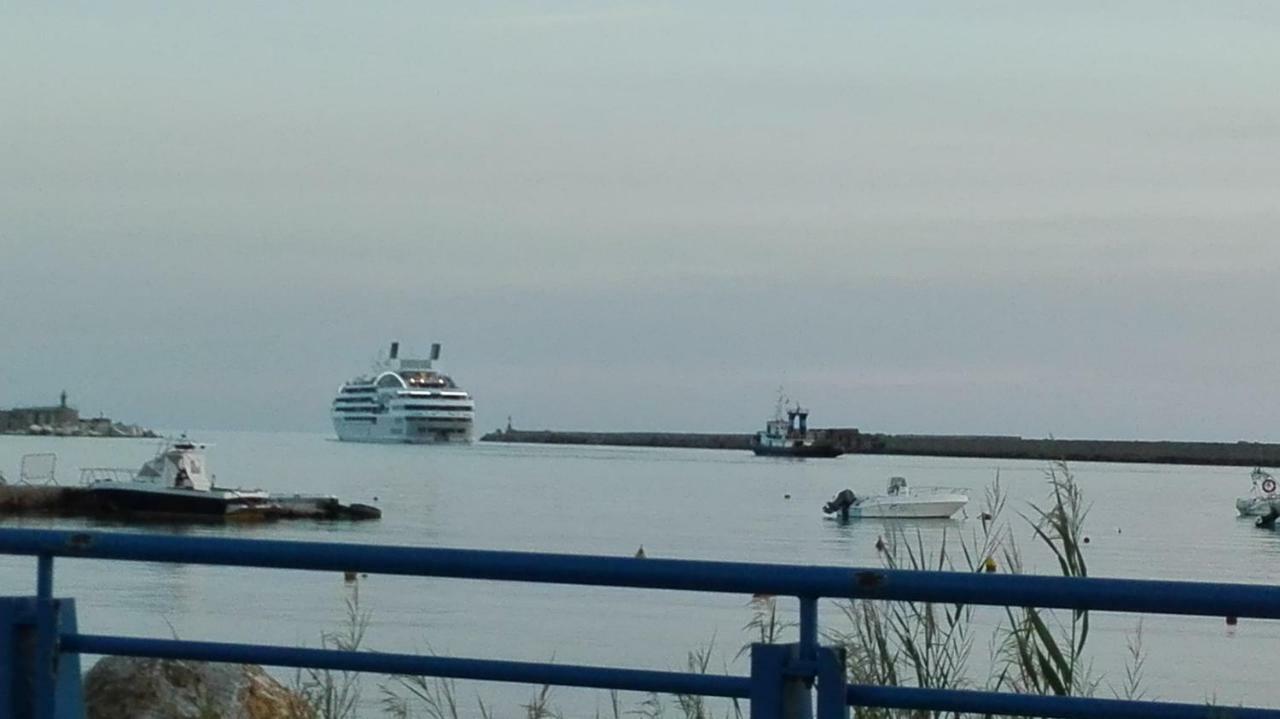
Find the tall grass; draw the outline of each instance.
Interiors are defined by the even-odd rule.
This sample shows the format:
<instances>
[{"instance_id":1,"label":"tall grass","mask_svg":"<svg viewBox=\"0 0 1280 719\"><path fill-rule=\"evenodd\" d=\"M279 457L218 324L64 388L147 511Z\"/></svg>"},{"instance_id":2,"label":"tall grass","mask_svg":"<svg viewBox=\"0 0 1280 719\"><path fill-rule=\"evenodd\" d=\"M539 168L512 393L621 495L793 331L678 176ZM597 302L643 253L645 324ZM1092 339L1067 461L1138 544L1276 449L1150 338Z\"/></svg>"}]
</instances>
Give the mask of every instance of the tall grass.
<instances>
[{"instance_id":1,"label":"tall grass","mask_svg":"<svg viewBox=\"0 0 1280 719\"><path fill-rule=\"evenodd\" d=\"M974 643L973 607L925 602L891 602L854 599L840 604L846 628L827 632L828 639L846 649L848 680L861 684L952 689L979 687L1023 693L1093 696L1100 683L1086 652L1090 626L1088 611L1063 612L1033 608L1006 607L991 639L993 648L987 677L975 677L969 665ZM998 476L985 492L978 526L954 538L945 530L937 547L927 547L921 534L890 530L882 557L885 566L893 569L1022 573L1024 564L1011 525L1005 520L1008 498ZM1083 547L1084 527L1089 509L1068 465L1057 461L1044 472L1049 489L1045 502L1029 504L1027 511L1017 513L1037 543L1049 550L1062 576L1088 577ZM1131 642L1124 681L1113 693L1122 698L1143 697L1142 678L1143 655L1140 626ZM860 719L953 716L938 712L910 712L862 707L854 711Z\"/></svg>"},{"instance_id":2,"label":"tall grass","mask_svg":"<svg viewBox=\"0 0 1280 719\"><path fill-rule=\"evenodd\" d=\"M305 705L305 709L295 712L297 719L304 717L320 719L353 719L357 717L361 698L361 685L359 673L347 671L335 671L324 669L307 669L296 672L292 689ZM371 615L361 608L358 585L353 585L351 592L345 601L346 616L342 629L337 632L326 632L321 634L321 648L345 651L359 651L364 641Z\"/></svg>"},{"instance_id":3,"label":"tall grass","mask_svg":"<svg viewBox=\"0 0 1280 719\"><path fill-rule=\"evenodd\" d=\"M1089 613L1085 610L1072 610L1066 614L1029 607L1019 608L1005 607L1007 621L1000 653L1008 670L1000 675L1001 684L1016 692L1061 695L1093 695L1099 683L1085 657L1085 647L1089 634ZM1087 577L1088 573L1082 547L1084 521L1089 510L1070 470L1063 461L1050 466L1046 473L1051 489L1048 504L1030 504L1031 513L1021 515L1032 528L1039 542L1049 548L1058 563L1061 574L1068 577ZM1005 558L1013 571L1021 571L1021 561L1011 543Z\"/></svg>"}]
</instances>

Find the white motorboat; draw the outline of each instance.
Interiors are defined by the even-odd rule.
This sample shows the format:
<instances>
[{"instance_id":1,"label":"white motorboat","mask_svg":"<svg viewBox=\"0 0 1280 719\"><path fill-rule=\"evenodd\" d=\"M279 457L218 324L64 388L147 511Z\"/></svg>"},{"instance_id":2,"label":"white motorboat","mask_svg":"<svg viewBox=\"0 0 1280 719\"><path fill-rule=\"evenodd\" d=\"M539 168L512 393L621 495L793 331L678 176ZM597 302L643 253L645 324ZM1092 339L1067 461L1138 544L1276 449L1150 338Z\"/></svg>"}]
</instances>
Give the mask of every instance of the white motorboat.
<instances>
[{"instance_id":1,"label":"white motorboat","mask_svg":"<svg viewBox=\"0 0 1280 719\"><path fill-rule=\"evenodd\" d=\"M859 497L850 490L844 490L824 506L823 511L844 520L852 518L950 518L966 506L969 500L965 490L935 487L910 488L904 476L890 477L885 495Z\"/></svg>"},{"instance_id":2,"label":"white motorboat","mask_svg":"<svg viewBox=\"0 0 1280 719\"><path fill-rule=\"evenodd\" d=\"M432 366L440 358L440 344L433 344L428 359L399 358L399 342L392 342L387 359L378 363L372 373L351 380L342 385L332 404L331 416L338 439L344 441L394 443L468 443L472 439L475 405L470 394L456 385L452 378Z\"/></svg>"},{"instance_id":3,"label":"white motorboat","mask_svg":"<svg viewBox=\"0 0 1280 719\"><path fill-rule=\"evenodd\" d=\"M1259 467L1251 472L1252 487L1249 495L1236 498L1235 505L1240 516L1267 516L1271 511L1273 502L1280 501L1280 493L1277 493L1277 482L1271 474Z\"/></svg>"},{"instance_id":4,"label":"white motorboat","mask_svg":"<svg viewBox=\"0 0 1280 719\"><path fill-rule=\"evenodd\" d=\"M137 470L109 468L87 468L81 470L82 480L98 513L112 515L227 517L261 509L270 501L266 491L223 488L215 487L203 451L206 447L183 439L164 445L154 457Z\"/></svg>"}]
</instances>

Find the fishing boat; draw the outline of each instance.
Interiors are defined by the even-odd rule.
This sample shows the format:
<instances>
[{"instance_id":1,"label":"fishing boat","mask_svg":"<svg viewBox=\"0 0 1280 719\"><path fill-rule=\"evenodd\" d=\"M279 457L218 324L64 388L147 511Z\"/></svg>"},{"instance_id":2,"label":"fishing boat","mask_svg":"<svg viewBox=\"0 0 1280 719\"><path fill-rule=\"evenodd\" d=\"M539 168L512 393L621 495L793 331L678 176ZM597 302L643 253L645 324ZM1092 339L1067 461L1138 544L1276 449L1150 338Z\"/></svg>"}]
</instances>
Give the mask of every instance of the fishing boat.
<instances>
[{"instance_id":1,"label":"fishing boat","mask_svg":"<svg viewBox=\"0 0 1280 719\"><path fill-rule=\"evenodd\" d=\"M797 405L793 408L785 410L785 420L780 410L774 419L767 421L765 429L756 433L752 441L752 450L758 456L771 456L813 458L834 458L843 454L843 450L831 442L818 440L813 437L807 427L808 411Z\"/></svg>"},{"instance_id":2,"label":"fishing boat","mask_svg":"<svg viewBox=\"0 0 1280 719\"><path fill-rule=\"evenodd\" d=\"M969 500L965 490L939 487L911 488L903 476L890 477L885 494L859 497L848 489L843 490L823 507L824 513L845 520L856 518L950 518L966 506Z\"/></svg>"},{"instance_id":3,"label":"fishing boat","mask_svg":"<svg viewBox=\"0 0 1280 719\"><path fill-rule=\"evenodd\" d=\"M182 439L164 444L154 457L136 470L109 468L82 468L82 480L91 503L103 515L167 516L225 518L259 511L267 506L271 497L265 491L215 487L204 453L206 446Z\"/></svg>"},{"instance_id":4,"label":"fishing boat","mask_svg":"<svg viewBox=\"0 0 1280 719\"><path fill-rule=\"evenodd\" d=\"M1277 493L1277 482L1271 474L1260 467L1256 467L1251 473L1252 487L1249 495L1236 498L1235 505L1240 516L1254 516L1259 517L1267 515L1271 512L1273 502L1280 501L1280 493Z\"/></svg>"}]
</instances>

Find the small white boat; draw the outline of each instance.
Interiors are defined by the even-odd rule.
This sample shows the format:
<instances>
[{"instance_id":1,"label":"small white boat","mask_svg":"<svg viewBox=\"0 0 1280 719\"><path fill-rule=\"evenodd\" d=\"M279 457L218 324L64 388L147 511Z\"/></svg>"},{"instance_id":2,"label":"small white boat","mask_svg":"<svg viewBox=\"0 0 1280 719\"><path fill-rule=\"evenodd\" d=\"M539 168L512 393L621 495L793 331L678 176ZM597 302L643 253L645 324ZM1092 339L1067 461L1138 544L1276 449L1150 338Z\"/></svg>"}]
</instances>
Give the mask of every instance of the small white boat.
<instances>
[{"instance_id":1,"label":"small white boat","mask_svg":"<svg viewBox=\"0 0 1280 719\"><path fill-rule=\"evenodd\" d=\"M1280 496L1277 492L1277 482L1271 474L1259 467L1253 470L1251 474L1252 484L1250 495L1236 498L1236 507L1240 516L1265 516L1271 512L1272 503L1280 500Z\"/></svg>"},{"instance_id":2,"label":"small white boat","mask_svg":"<svg viewBox=\"0 0 1280 719\"><path fill-rule=\"evenodd\" d=\"M138 470L107 468L82 469L82 480L99 513L131 515L227 517L264 508L270 499L266 491L222 488L215 487L203 453L204 445L197 445L184 439L166 445Z\"/></svg>"},{"instance_id":3,"label":"small white boat","mask_svg":"<svg viewBox=\"0 0 1280 719\"><path fill-rule=\"evenodd\" d=\"M951 518L970 501L965 490L933 487L917 488L909 487L905 478L895 475L889 479L886 494L863 497L859 497L850 490L844 490L824 506L823 511L844 520L851 518Z\"/></svg>"}]
</instances>

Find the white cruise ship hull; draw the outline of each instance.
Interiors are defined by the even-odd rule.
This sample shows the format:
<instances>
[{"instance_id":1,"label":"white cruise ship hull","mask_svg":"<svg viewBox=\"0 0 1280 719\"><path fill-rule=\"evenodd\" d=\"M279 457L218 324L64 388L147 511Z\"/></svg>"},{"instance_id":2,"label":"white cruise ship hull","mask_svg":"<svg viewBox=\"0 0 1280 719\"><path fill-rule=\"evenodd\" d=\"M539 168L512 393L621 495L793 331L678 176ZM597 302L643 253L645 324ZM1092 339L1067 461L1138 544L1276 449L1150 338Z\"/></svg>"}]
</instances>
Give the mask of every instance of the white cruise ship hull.
<instances>
[{"instance_id":1,"label":"white cruise ship hull","mask_svg":"<svg viewBox=\"0 0 1280 719\"><path fill-rule=\"evenodd\" d=\"M342 441L376 443L439 444L466 444L472 442L472 426L470 420L460 421L420 420L382 416L372 422L362 419L340 416L333 419L334 429L338 439Z\"/></svg>"}]
</instances>

